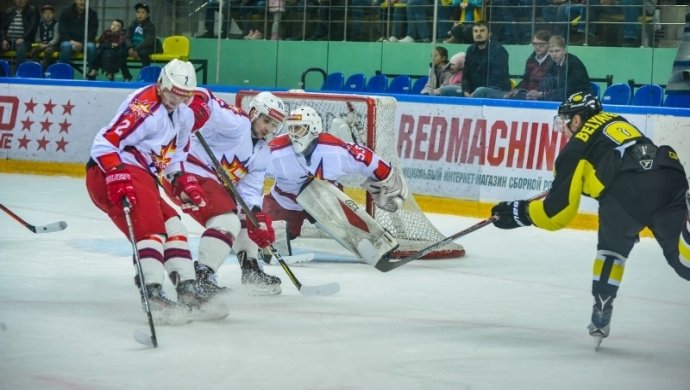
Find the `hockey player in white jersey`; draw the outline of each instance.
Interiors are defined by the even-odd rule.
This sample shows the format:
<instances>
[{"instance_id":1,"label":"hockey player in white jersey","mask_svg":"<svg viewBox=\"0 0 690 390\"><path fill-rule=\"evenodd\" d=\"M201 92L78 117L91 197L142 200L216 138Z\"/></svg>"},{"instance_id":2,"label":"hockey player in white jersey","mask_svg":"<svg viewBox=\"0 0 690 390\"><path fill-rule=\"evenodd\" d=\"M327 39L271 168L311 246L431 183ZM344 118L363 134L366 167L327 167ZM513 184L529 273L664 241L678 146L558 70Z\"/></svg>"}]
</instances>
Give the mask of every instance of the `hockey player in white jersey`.
<instances>
[{"instance_id":1,"label":"hockey player in white jersey","mask_svg":"<svg viewBox=\"0 0 690 390\"><path fill-rule=\"evenodd\" d=\"M191 98L196 85L196 75L193 65L185 61L173 60L164 66L157 83L136 90L121 104L113 120L96 134L90 153L92 157L87 164L86 186L92 200L97 207L107 213L118 228L129 237L129 232L123 209L123 201L129 202L135 242L146 286L152 315L156 323L182 323L194 318L207 319L227 316L227 308L220 307L196 280L195 271L187 241L187 232L177 213L159 194L157 179L164 174L173 179L172 185L176 194L195 207L203 207L206 203L205 195L194 176L182 171L182 162L186 160L192 132L204 121L207 107L198 102L191 107L184 103ZM177 302L167 299L162 288L167 273L176 287Z\"/></svg>"},{"instance_id":2,"label":"hockey player in white jersey","mask_svg":"<svg viewBox=\"0 0 690 390\"><path fill-rule=\"evenodd\" d=\"M207 198L207 206L202 208L186 208L186 212L206 228L199 243L199 256L196 265L197 278L207 289L220 292L224 289L217 284L215 275L232 249L237 255L242 271L242 284L254 294L279 294L281 281L278 277L266 274L257 261L259 247L263 248L275 242L275 236L270 218L261 212L264 180L270 154L266 138L282 126L286 115L282 100L268 92L258 93L251 102L249 113L224 101L205 88L197 88L194 99L208 102L210 117L200 131L216 158L233 182L242 198L252 210L261 226L257 228L246 222L245 214L238 211L238 202L227 192L217 174L213 162L199 141L194 136L189 156L183 165L186 172L196 177Z\"/></svg>"},{"instance_id":3,"label":"hockey player in white jersey","mask_svg":"<svg viewBox=\"0 0 690 390\"><path fill-rule=\"evenodd\" d=\"M406 182L398 169L394 168L367 147L345 142L331 134L324 133L320 115L312 107L302 106L291 112L286 122L285 133L271 140L271 160L267 174L275 178L275 184L264 200L264 210L274 220L286 220L288 240L298 237L305 219L315 222L316 226L372 266L390 254L398 245L397 240L383 228L359 206L331 183L338 185L340 179L347 175L358 174L367 179L361 186L372 194L378 207L393 212L399 208L408 194Z\"/></svg>"}]
</instances>

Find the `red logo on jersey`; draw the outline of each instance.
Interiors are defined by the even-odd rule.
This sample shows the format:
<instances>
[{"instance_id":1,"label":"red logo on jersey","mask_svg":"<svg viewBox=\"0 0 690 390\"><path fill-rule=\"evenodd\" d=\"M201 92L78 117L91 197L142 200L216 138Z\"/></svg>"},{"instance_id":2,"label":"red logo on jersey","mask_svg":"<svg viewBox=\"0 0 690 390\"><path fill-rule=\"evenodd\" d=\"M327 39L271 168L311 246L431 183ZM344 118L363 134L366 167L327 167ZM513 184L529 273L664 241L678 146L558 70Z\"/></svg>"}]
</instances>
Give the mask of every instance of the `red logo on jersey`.
<instances>
[{"instance_id":1,"label":"red logo on jersey","mask_svg":"<svg viewBox=\"0 0 690 390\"><path fill-rule=\"evenodd\" d=\"M240 161L235 155L233 159L230 163L224 154L220 162L222 167L228 174L231 178L234 183L236 183L247 174L248 170L246 166L246 162Z\"/></svg>"},{"instance_id":2,"label":"red logo on jersey","mask_svg":"<svg viewBox=\"0 0 690 390\"><path fill-rule=\"evenodd\" d=\"M176 149L176 137L174 137L169 144L161 146L160 154L156 154L156 152L152 150L150 154L151 155L152 163L155 168L160 171L164 170L167 167L171 160L170 156L174 154Z\"/></svg>"}]
</instances>

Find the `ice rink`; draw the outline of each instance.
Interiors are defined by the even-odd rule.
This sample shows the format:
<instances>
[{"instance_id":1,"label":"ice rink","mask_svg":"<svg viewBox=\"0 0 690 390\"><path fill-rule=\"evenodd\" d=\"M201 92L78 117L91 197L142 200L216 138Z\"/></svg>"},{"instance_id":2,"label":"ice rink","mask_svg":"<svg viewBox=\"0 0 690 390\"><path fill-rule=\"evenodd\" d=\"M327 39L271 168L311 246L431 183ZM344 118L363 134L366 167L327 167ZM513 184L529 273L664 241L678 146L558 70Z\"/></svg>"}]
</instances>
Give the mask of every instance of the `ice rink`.
<instances>
[{"instance_id":1,"label":"ice rink","mask_svg":"<svg viewBox=\"0 0 690 390\"><path fill-rule=\"evenodd\" d=\"M230 316L220 321L156 327L159 349L146 348L133 340L134 331L149 331L134 283L130 243L89 200L82 179L0 174L0 202L33 224L40 225L62 220L69 224L65 231L35 235L0 211L0 389L114 389L265 389L269 390L436 389L637 389L690 390L690 284L678 277L666 263L655 240L643 238L629 258L623 283L614 307L611 335L596 353L586 329L591 311L591 268L596 246L596 232L567 230L549 233L532 227L503 232L490 225L459 240L468 253L464 258L439 261L416 261L388 273L357 263L309 262L291 265L292 271L305 286L336 282L342 286L337 296L302 297L279 266L266 266L266 271L282 278L283 294L275 297L253 297L241 290L239 265L231 255L219 272L220 281L234 290L229 294ZM449 235L477 223L478 219L428 215L432 222L445 234ZM193 247L198 241L202 228L185 218Z\"/></svg>"}]
</instances>

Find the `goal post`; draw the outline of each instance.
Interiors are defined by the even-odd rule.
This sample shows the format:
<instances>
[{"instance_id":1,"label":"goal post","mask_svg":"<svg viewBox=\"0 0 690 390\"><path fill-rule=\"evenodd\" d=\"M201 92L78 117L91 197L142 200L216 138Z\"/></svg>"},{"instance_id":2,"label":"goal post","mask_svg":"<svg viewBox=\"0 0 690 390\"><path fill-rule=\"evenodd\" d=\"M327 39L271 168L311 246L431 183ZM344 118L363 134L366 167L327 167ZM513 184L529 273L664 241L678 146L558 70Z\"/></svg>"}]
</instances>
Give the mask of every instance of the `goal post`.
<instances>
[{"instance_id":1,"label":"goal post","mask_svg":"<svg viewBox=\"0 0 690 390\"><path fill-rule=\"evenodd\" d=\"M282 99L288 112L300 106L311 106L322 116L324 132L333 134L344 141L367 146L394 166L401 168L397 145L397 132L395 128L396 101L393 97L344 94L300 92L271 92ZM366 178L359 175L341 179L345 192L356 201L365 204L367 212L399 241L400 247L392 254L393 258L404 258L436 242L443 240L445 236L436 229L419 207L412 194L405 201L402 208L393 213L378 208L370 195L360 187ZM426 259L440 259L461 257L465 255L464 247L455 243L450 243L422 257ZM248 112L251 99L260 91L239 91L236 96L236 105ZM307 238L319 235L307 222L302 234Z\"/></svg>"}]
</instances>

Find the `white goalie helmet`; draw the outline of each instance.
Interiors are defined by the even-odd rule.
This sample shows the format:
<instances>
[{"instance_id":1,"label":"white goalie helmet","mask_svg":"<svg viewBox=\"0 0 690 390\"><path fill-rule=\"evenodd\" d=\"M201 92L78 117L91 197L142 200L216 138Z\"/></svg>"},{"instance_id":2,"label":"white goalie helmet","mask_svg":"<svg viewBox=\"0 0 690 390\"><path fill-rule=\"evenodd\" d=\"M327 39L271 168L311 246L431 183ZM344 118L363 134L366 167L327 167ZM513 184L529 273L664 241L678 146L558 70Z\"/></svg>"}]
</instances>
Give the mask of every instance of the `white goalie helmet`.
<instances>
[{"instance_id":1,"label":"white goalie helmet","mask_svg":"<svg viewBox=\"0 0 690 390\"><path fill-rule=\"evenodd\" d=\"M285 121L286 113L285 107L282 100L271 93L264 91L256 95L252 100L250 104L250 113L253 109L252 118L251 116L252 121L256 119L260 113L270 118L280 125L276 127L276 132L280 130L280 128Z\"/></svg>"},{"instance_id":2,"label":"white goalie helmet","mask_svg":"<svg viewBox=\"0 0 690 390\"><path fill-rule=\"evenodd\" d=\"M173 59L165 65L161 71L158 82L162 90L166 89L178 96L191 96L197 86L196 71L194 67L190 62Z\"/></svg>"},{"instance_id":3,"label":"white goalie helmet","mask_svg":"<svg viewBox=\"0 0 690 390\"><path fill-rule=\"evenodd\" d=\"M291 141L293 148L296 153L303 153L322 132L322 120L319 114L312 107L302 106L292 111L289 116L286 122L288 135Z\"/></svg>"}]
</instances>

